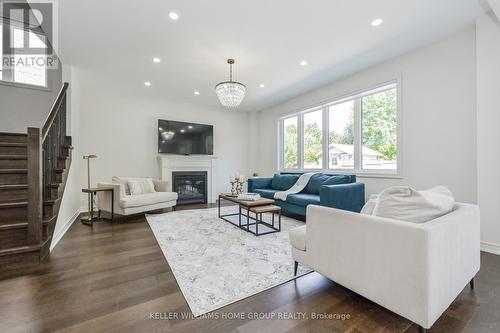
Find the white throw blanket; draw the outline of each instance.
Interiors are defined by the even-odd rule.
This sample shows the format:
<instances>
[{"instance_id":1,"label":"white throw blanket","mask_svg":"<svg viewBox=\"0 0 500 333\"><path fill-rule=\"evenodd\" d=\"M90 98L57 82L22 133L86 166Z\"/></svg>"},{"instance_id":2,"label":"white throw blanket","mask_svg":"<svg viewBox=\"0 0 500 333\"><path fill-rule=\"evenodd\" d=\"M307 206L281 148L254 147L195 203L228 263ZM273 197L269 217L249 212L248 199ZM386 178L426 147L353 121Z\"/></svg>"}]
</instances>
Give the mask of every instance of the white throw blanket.
<instances>
[{"instance_id":1,"label":"white throw blanket","mask_svg":"<svg viewBox=\"0 0 500 333\"><path fill-rule=\"evenodd\" d=\"M294 185L289 189L285 191L276 192L274 195L274 199L285 201L286 201L288 195L293 194L295 194L301 192L307 185L311 177L315 174L317 173L314 172L310 172L312 173L306 173L302 174Z\"/></svg>"}]
</instances>

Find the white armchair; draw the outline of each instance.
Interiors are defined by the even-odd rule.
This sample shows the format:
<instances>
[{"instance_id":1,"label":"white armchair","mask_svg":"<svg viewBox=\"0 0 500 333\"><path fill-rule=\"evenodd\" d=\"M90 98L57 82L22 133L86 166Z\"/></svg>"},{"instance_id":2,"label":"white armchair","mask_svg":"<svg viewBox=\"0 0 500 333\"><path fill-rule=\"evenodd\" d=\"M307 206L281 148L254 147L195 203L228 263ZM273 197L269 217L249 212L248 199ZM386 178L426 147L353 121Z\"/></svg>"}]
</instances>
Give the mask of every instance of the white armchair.
<instances>
[{"instance_id":1,"label":"white armchair","mask_svg":"<svg viewBox=\"0 0 500 333\"><path fill-rule=\"evenodd\" d=\"M301 263L382 306L420 325L421 332L431 327L469 282L473 288L473 279L480 267L480 221L479 208L474 205L457 203L452 212L429 222L418 224L312 205L307 208L307 225L290 230L290 239L292 246L292 254L295 261Z\"/></svg>"},{"instance_id":2,"label":"white armchair","mask_svg":"<svg viewBox=\"0 0 500 333\"><path fill-rule=\"evenodd\" d=\"M122 178L120 182L98 183L98 187L114 187L114 200L113 204L114 208L114 213L121 215L127 215L134 214L166 208L175 207L178 196L176 192L167 192L167 181L153 180L154 187L156 192L135 195L131 195L127 188L126 182L126 178ZM111 192L98 192L97 202L99 211L111 212Z\"/></svg>"}]
</instances>

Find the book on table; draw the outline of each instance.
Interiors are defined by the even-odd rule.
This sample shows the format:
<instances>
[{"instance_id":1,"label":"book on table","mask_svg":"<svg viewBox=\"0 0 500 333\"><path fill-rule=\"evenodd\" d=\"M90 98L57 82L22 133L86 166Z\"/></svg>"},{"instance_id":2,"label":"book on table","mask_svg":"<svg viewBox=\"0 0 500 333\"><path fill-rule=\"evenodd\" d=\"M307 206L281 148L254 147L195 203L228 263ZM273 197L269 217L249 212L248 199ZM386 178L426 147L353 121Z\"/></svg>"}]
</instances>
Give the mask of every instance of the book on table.
<instances>
[{"instance_id":1,"label":"book on table","mask_svg":"<svg viewBox=\"0 0 500 333\"><path fill-rule=\"evenodd\" d=\"M261 198L260 194L256 193L242 193L238 195L237 199L240 200L251 201L255 201L261 199Z\"/></svg>"}]
</instances>

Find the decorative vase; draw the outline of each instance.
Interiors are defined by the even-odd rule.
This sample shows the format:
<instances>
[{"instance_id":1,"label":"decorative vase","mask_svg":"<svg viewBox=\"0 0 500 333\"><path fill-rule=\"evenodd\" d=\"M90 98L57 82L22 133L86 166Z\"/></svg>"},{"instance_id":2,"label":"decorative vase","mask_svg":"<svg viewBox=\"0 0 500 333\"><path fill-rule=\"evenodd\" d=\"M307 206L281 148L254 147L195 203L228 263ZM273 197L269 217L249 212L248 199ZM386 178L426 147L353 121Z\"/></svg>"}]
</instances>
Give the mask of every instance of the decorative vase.
<instances>
[{"instance_id":1,"label":"decorative vase","mask_svg":"<svg viewBox=\"0 0 500 333\"><path fill-rule=\"evenodd\" d=\"M230 181L231 187L231 194L233 195L237 195L237 182L235 180L231 180L233 181Z\"/></svg>"},{"instance_id":2,"label":"decorative vase","mask_svg":"<svg viewBox=\"0 0 500 333\"><path fill-rule=\"evenodd\" d=\"M231 193L233 195L238 195L242 193L243 193L243 186L246 181L243 176L237 173L234 175L230 175Z\"/></svg>"}]
</instances>

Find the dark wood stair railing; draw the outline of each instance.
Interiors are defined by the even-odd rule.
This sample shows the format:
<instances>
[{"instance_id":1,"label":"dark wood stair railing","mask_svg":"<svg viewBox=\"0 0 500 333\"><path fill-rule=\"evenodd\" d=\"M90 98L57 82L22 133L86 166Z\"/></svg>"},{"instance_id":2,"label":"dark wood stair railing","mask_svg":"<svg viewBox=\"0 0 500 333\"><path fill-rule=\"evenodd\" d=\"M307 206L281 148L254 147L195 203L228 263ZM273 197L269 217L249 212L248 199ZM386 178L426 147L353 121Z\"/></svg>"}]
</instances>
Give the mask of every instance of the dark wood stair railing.
<instances>
[{"instance_id":1,"label":"dark wood stair railing","mask_svg":"<svg viewBox=\"0 0 500 333\"><path fill-rule=\"evenodd\" d=\"M24 263L31 264L39 262L48 252L59 210L59 206L64 189L71 162L71 137L67 136L67 113L66 98L69 84L65 82L61 88L47 118L41 128L28 128L27 134L0 133L0 154L4 160L19 159L19 155L11 155L11 152L24 151L27 161L27 167L24 171L26 176L22 176L23 169L10 170L0 168L0 174L10 175L0 179L0 191L11 191L28 188L24 198L23 192L8 192L15 194L10 197L7 193L0 197L0 208L5 210L0 212L0 241L7 240L6 244L20 244L24 240L24 245L10 248L6 246L0 246L0 270L4 267L8 269L22 267ZM16 218L15 223L12 222L14 215L6 211L8 202L16 203L17 215L26 217L23 223L18 223L20 218ZM21 239L15 241L11 239L15 233L10 230L15 228L25 228L26 232ZM15 197L21 199L14 202Z\"/></svg>"}]
</instances>

